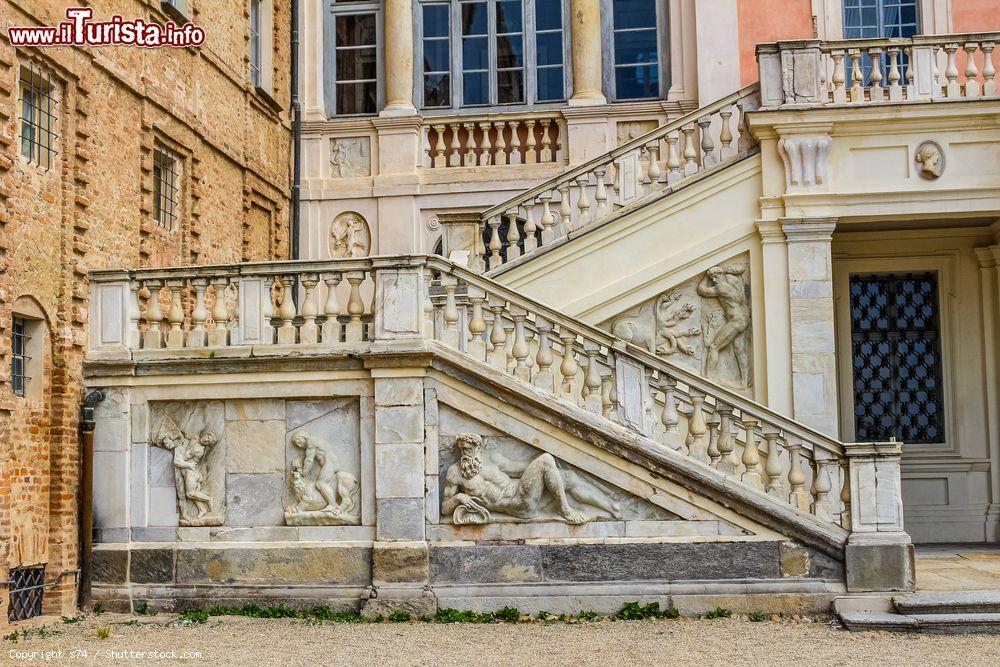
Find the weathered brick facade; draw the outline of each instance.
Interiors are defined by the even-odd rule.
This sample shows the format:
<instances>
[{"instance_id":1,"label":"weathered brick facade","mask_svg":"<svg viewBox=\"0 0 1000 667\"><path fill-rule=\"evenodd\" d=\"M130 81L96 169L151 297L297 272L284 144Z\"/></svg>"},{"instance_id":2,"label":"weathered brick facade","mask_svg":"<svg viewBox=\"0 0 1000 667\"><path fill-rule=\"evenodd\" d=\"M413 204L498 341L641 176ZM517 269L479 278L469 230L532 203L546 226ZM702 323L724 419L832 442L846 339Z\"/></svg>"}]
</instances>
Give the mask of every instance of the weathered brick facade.
<instances>
[{"instance_id":1,"label":"weathered brick facade","mask_svg":"<svg viewBox=\"0 0 1000 667\"><path fill-rule=\"evenodd\" d=\"M192 19L207 31L206 44L198 49L83 48L13 49L7 38L8 26L56 25L73 2L58 0L0 0L0 580L7 580L9 568L46 563L46 581L78 566L77 519L79 414L83 396L82 370L87 322L87 271L98 268L155 266L282 258L288 253L291 128L289 102L289 0L274 0L273 87L270 97L256 92L249 79L249 0L187 0ZM48 170L22 156L19 118L22 106L19 82L25 67L51 76L57 152ZM27 398L14 395L11 379L13 314L35 315L42 353L33 363L38 373ZM171 230L154 221L154 149L159 144L175 153L180 167L178 217ZM163 23L168 20L158 0L89 1L97 21L115 14ZM45 594L45 614L69 613L75 602L76 576L69 575ZM0 586L0 628L7 622L7 586Z\"/></svg>"}]
</instances>

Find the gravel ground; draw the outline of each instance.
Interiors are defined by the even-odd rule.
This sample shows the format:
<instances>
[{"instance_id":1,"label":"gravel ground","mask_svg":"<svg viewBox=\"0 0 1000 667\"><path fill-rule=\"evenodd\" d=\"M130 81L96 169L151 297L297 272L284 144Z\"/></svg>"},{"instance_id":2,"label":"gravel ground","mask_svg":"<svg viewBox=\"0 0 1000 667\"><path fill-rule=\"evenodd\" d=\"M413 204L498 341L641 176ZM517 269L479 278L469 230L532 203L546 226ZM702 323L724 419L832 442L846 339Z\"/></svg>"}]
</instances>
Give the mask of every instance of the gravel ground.
<instances>
[{"instance_id":1,"label":"gravel ground","mask_svg":"<svg viewBox=\"0 0 1000 667\"><path fill-rule=\"evenodd\" d=\"M1000 665L1000 637L985 635L949 636L901 635L886 633L848 633L827 622L769 621L754 623L744 618L709 620L682 619L653 621L455 625L420 623L351 624L337 623L311 624L304 621L214 617L204 625L176 623L176 615L133 617L106 613L72 624L49 624L44 638L35 633L16 642L0 639L0 664L164 664L257 665L489 665L629 665L678 664L723 665ZM176 657L126 655L126 651L173 652ZM99 638L100 628L110 628L108 638ZM62 651L46 660L40 652Z\"/></svg>"}]
</instances>

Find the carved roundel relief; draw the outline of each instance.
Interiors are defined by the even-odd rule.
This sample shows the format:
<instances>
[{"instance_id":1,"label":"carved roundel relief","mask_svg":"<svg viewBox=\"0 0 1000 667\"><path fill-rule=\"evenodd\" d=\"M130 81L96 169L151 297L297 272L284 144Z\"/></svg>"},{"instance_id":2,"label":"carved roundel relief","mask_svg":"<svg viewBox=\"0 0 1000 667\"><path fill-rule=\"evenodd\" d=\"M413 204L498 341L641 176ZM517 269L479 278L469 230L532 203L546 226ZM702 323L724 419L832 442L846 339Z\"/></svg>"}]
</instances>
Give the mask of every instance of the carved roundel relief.
<instances>
[{"instance_id":1,"label":"carved roundel relief","mask_svg":"<svg viewBox=\"0 0 1000 667\"><path fill-rule=\"evenodd\" d=\"M371 236L369 227L363 216L355 212L344 212L335 217L331 225L329 237L329 253L331 259L361 258L369 255L371 248Z\"/></svg>"},{"instance_id":2,"label":"carved roundel relief","mask_svg":"<svg viewBox=\"0 0 1000 667\"><path fill-rule=\"evenodd\" d=\"M936 142L928 140L923 142L918 146L914 155L914 159L917 170L921 177L929 180L933 180L938 178L942 175L945 168L945 155L940 145Z\"/></svg>"}]
</instances>

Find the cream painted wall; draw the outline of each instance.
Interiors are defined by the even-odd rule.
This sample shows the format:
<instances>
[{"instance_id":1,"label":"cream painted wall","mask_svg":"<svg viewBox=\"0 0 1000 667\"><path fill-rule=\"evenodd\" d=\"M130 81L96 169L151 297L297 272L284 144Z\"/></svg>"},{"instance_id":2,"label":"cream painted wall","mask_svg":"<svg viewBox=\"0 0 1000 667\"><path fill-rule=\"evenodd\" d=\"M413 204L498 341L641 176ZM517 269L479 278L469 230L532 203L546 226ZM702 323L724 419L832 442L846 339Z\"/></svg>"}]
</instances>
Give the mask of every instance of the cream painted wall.
<instances>
[{"instance_id":1,"label":"cream painted wall","mask_svg":"<svg viewBox=\"0 0 1000 667\"><path fill-rule=\"evenodd\" d=\"M988 343L984 334L984 315L980 265L973 248L991 245L995 240L987 227L888 232L837 232L834 237L834 281L842 432L847 440L853 439L853 420L849 280L851 273L930 271L938 273L941 316L941 340L944 380L945 442L903 446L903 488L905 527L915 541L943 542L997 540L996 516L989 520L986 513L997 500L991 478L995 476L1000 445L996 438L996 424L989 424L988 409L990 398L986 385L995 382L996 367L986 364ZM995 300L985 315L994 318Z\"/></svg>"}]
</instances>

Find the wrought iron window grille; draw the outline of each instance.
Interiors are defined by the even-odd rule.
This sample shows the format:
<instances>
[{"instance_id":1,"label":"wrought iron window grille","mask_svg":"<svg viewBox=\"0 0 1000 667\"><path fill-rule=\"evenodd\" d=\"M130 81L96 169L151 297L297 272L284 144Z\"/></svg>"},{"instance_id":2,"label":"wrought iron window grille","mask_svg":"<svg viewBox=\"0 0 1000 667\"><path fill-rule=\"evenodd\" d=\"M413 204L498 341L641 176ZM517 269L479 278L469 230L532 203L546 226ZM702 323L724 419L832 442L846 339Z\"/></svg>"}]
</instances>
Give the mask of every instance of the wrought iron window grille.
<instances>
[{"instance_id":1,"label":"wrought iron window grille","mask_svg":"<svg viewBox=\"0 0 1000 667\"><path fill-rule=\"evenodd\" d=\"M174 228L178 217L180 197L180 181L179 158L174 152L162 145L157 145L154 150L153 177L154 220L162 227L169 230Z\"/></svg>"},{"instance_id":2,"label":"wrought iron window grille","mask_svg":"<svg viewBox=\"0 0 1000 667\"><path fill-rule=\"evenodd\" d=\"M58 101L55 96L55 85L49 73L43 71L32 63L21 67L19 83L20 135L21 153L28 161L41 167L47 171L51 168L58 153L56 149L57 140L56 125Z\"/></svg>"}]
</instances>

